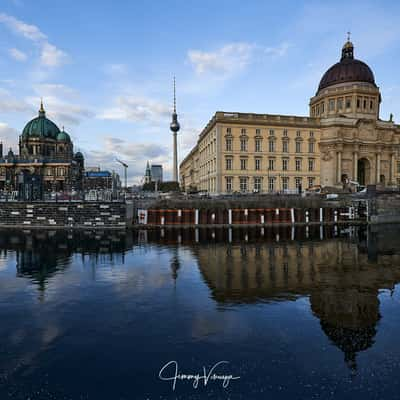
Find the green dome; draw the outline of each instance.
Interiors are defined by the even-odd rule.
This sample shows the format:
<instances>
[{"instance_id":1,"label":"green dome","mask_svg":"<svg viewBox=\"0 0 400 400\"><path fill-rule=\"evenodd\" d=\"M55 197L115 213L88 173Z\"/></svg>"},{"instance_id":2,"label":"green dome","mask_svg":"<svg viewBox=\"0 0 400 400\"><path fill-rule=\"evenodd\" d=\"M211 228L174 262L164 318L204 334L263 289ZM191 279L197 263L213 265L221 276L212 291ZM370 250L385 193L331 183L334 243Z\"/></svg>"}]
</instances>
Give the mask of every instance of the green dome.
<instances>
[{"instance_id":1,"label":"green dome","mask_svg":"<svg viewBox=\"0 0 400 400\"><path fill-rule=\"evenodd\" d=\"M63 130L59 133L58 134L56 138L57 138L57 141L65 141L69 142L71 141L70 137L68 133L64 131L64 127Z\"/></svg>"},{"instance_id":2,"label":"green dome","mask_svg":"<svg viewBox=\"0 0 400 400\"><path fill-rule=\"evenodd\" d=\"M46 138L57 139L58 135L61 133L57 125L50 120L46 118L42 103L39 112L39 117L35 118L28 122L23 130L22 135L23 138L37 137L42 138Z\"/></svg>"}]
</instances>

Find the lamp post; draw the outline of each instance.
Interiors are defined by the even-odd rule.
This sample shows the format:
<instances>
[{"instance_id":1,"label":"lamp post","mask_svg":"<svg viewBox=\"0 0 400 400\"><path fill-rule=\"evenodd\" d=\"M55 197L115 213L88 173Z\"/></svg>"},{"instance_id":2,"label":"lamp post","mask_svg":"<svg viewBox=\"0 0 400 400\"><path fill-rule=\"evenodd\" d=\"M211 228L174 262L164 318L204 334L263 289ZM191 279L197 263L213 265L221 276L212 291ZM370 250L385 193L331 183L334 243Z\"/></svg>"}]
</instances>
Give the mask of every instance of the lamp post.
<instances>
[{"instance_id":1,"label":"lamp post","mask_svg":"<svg viewBox=\"0 0 400 400\"><path fill-rule=\"evenodd\" d=\"M116 159L116 163L117 162L123 166L124 168L124 174L125 190L125 195L127 191L127 171L128 165L122 161L118 159Z\"/></svg>"}]
</instances>

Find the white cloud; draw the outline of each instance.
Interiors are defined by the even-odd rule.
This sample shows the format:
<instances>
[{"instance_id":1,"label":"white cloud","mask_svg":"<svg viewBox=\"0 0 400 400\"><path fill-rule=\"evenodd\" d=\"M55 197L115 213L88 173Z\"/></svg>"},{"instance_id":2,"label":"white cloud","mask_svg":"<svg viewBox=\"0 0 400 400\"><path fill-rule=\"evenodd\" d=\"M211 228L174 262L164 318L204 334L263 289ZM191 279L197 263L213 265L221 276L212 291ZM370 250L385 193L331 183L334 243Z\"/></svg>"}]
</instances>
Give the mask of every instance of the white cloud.
<instances>
[{"instance_id":1,"label":"white cloud","mask_svg":"<svg viewBox=\"0 0 400 400\"><path fill-rule=\"evenodd\" d=\"M78 98L78 91L63 84L59 83L41 83L39 84L34 84L33 87L35 91L40 97L49 96L61 96L65 98Z\"/></svg>"},{"instance_id":2,"label":"white cloud","mask_svg":"<svg viewBox=\"0 0 400 400\"><path fill-rule=\"evenodd\" d=\"M98 118L109 120L127 120L135 122L155 122L167 117L171 114L171 109L166 105L157 101L149 99L131 96L118 96L114 102L114 106L104 111L98 115Z\"/></svg>"},{"instance_id":3,"label":"white cloud","mask_svg":"<svg viewBox=\"0 0 400 400\"><path fill-rule=\"evenodd\" d=\"M61 91L58 95L44 95L43 98L44 107L46 111L46 115L51 119L59 126L65 125L67 132L70 125L79 125L83 119L93 117L94 113L92 110L75 102L71 102L59 99L63 97ZM38 104L38 97L30 97L26 100L31 104Z\"/></svg>"},{"instance_id":4,"label":"white cloud","mask_svg":"<svg viewBox=\"0 0 400 400\"><path fill-rule=\"evenodd\" d=\"M15 151L18 145L19 132L15 129L11 127L7 124L2 122L0 122L0 140L3 144L3 153L5 154L11 146L13 148L15 153Z\"/></svg>"},{"instance_id":5,"label":"white cloud","mask_svg":"<svg viewBox=\"0 0 400 400\"><path fill-rule=\"evenodd\" d=\"M266 54L276 57L282 57L286 55L290 46L291 45L287 42L284 42L279 45L275 47L266 47L264 50Z\"/></svg>"},{"instance_id":6,"label":"white cloud","mask_svg":"<svg viewBox=\"0 0 400 400\"><path fill-rule=\"evenodd\" d=\"M250 43L242 42L234 42L226 45L214 51L188 50L188 59L195 71L199 75L212 75L217 78L222 79L227 79L240 72L257 59L267 56L274 57L281 57L286 55L290 46L286 41L275 47L265 47Z\"/></svg>"},{"instance_id":7,"label":"white cloud","mask_svg":"<svg viewBox=\"0 0 400 400\"><path fill-rule=\"evenodd\" d=\"M2 23L12 31L12 32L29 40L36 44L40 49L40 63L42 66L52 68L57 67L63 64L67 61L67 54L49 42L47 37L37 26L28 24L4 13L0 13L0 23Z\"/></svg>"},{"instance_id":8,"label":"white cloud","mask_svg":"<svg viewBox=\"0 0 400 400\"><path fill-rule=\"evenodd\" d=\"M24 113L28 111L32 110L32 108L29 103L28 104L25 100L21 100L16 98L12 96L10 92L4 89L0 88L0 112L20 112Z\"/></svg>"},{"instance_id":9,"label":"white cloud","mask_svg":"<svg viewBox=\"0 0 400 400\"><path fill-rule=\"evenodd\" d=\"M107 74L114 75L118 75L125 74L128 70L128 68L126 64L121 64L116 63L112 64L109 64L105 65L104 70Z\"/></svg>"},{"instance_id":10,"label":"white cloud","mask_svg":"<svg viewBox=\"0 0 400 400\"><path fill-rule=\"evenodd\" d=\"M88 152L85 160L86 166L100 166L105 169L114 170L122 175L121 166L116 163L116 158L119 158L128 164L128 176L129 184L140 184L144 175L147 160L158 164L162 164L164 168L164 172L168 172L168 164L170 160L170 149L166 146L156 143L140 143L127 141L117 137L108 136L103 139L102 146L102 150L92 150Z\"/></svg>"},{"instance_id":11,"label":"white cloud","mask_svg":"<svg viewBox=\"0 0 400 400\"><path fill-rule=\"evenodd\" d=\"M67 59L68 58L66 53L58 48L51 44L46 42L43 45L40 58L42 65L49 67L57 67L65 63Z\"/></svg>"},{"instance_id":12,"label":"white cloud","mask_svg":"<svg viewBox=\"0 0 400 400\"><path fill-rule=\"evenodd\" d=\"M10 56L16 60L21 62L25 62L27 59L27 54L15 48L10 48L9 51Z\"/></svg>"},{"instance_id":13,"label":"white cloud","mask_svg":"<svg viewBox=\"0 0 400 400\"><path fill-rule=\"evenodd\" d=\"M36 42L43 41L47 41L47 36L43 33L42 33L38 27L34 25L30 25L13 17L3 13L0 13L0 22L3 23L11 30L15 33L21 35L27 39Z\"/></svg>"},{"instance_id":14,"label":"white cloud","mask_svg":"<svg viewBox=\"0 0 400 400\"><path fill-rule=\"evenodd\" d=\"M209 72L220 73L223 75L228 75L241 70L249 63L256 45L246 43L242 43L233 43L226 45L219 49L213 52L207 52L199 50L190 50L188 53L188 58L197 73L201 75Z\"/></svg>"}]
</instances>

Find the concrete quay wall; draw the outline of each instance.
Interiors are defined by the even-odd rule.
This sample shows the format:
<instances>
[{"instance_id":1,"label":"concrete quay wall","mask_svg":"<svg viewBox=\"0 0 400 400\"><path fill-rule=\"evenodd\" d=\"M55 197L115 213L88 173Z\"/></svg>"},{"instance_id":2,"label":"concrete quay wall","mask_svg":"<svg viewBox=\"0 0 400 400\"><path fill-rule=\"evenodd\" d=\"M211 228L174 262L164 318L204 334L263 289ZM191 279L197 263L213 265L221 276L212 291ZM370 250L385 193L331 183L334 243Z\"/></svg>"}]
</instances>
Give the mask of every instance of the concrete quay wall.
<instances>
[{"instance_id":1,"label":"concrete quay wall","mask_svg":"<svg viewBox=\"0 0 400 400\"><path fill-rule=\"evenodd\" d=\"M0 202L0 227L18 227L41 228L63 228L124 229L132 225L132 204L121 202Z\"/></svg>"},{"instance_id":2,"label":"concrete quay wall","mask_svg":"<svg viewBox=\"0 0 400 400\"><path fill-rule=\"evenodd\" d=\"M384 196L381 196L370 201L370 205L371 213L370 221L372 224L391 223L400 223L400 195L388 195Z\"/></svg>"}]
</instances>

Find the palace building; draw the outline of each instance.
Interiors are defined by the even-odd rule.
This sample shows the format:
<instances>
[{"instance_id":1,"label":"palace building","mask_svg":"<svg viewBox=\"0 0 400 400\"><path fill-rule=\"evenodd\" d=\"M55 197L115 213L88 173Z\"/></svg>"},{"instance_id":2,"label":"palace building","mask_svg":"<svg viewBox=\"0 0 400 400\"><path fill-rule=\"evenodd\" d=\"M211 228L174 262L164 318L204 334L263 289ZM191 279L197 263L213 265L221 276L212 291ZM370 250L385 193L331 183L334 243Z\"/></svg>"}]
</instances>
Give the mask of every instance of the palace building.
<instances>
[{"instance_id":1,"label":"palace building","mask_svg":"<svg viewBox=\"0 0 400 400\"><path fill-rule=\"evenodd\" d=\"M69 135L64 129L60 130L55 123L48 119L42 104L41 104L38 116L26 124L19 138L19 155L15 155L11 148L7 155L3 156L3 147L0 143L0 190L10 191L18 191L21 198L30 199L40 199L45 191L77 190L82 189L82 185L84 166L84 158L81 152L73 153L73 144Z\"/></svg>"},{"instance_id":2,"label":"palace building","mask_svg":"<svg viewBox=\"0 0 400 400\"><path fill-rule=\"evenodd\" d=\"M218 194L234 192L295 192L315 185L354 188L358 185L379 184L386 186L400 186L400 125L396 125L391 115L389 122L379 119L381 95L372 71L367 64L354 58L354 46L348 39L343 47L340 61L328 69L321 79L316 94L310 99L310 117L229 112L217 112L200 134L196 145L181 163L180 168L181 187L185 190L198 190Z\"/></svg>"}]
</instances>

